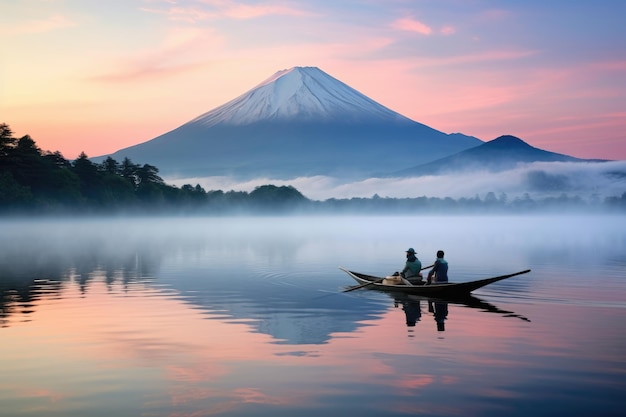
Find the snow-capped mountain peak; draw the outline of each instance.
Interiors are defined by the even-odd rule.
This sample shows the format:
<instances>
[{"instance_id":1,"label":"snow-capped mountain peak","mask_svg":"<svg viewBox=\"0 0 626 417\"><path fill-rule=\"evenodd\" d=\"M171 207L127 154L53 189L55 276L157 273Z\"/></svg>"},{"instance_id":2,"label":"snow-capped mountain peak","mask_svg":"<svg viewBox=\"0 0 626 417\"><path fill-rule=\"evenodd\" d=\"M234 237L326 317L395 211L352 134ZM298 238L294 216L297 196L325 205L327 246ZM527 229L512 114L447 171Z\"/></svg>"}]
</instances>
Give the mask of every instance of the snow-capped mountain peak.
<instances>
[{"instance_id":1,"label":"snow-capped mountain peak","mask_svg":"<svg viewBox=\"0 0 626 417\"><path fill-rule=\"evenodd\" d=\"M295 67L279 71L246 93L194 119L189 123L207 126L219 125L244 125L266 121L287 121L291 122L306 121L324 122L329 121L358 122L413 122L407 118L385 107L331 76L316 67Z\"/></svg>"},{"instance_id":2,"label":"snow-capped mountain peak","mask_svg":"<svg viewBox=\"0 0 626 417\"><path fill-rule=\"evenodd\" d=\"M292 178L315 175L352 177L356 178L386 171L390 167L413 167L482 144L479 139L459 134L449 135L401 115L385 107L315 67L296 67L279 71L246 93L178 127L146 142L120 150L111 155L116 161L125 158L158 166L162 174L177 177L235 175L242 178Z\"/></svg>"}]
</instances>

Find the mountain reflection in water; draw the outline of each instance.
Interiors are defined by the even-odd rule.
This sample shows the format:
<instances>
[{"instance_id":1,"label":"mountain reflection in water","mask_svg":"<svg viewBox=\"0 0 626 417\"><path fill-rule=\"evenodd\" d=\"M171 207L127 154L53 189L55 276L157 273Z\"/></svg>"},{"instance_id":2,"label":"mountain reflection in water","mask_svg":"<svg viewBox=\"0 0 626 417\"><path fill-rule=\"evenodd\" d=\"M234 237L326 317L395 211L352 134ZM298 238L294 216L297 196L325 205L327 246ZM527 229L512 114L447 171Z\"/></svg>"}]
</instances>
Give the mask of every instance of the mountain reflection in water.
<instances>
[{"instance_id":1,"label":"mountain reflection in water","mask_svg":"<svg viewBox=\"0 0 626 417\"><path fill-rule=\"evenodd\" d=\"M625 309L626 224L621 219L508 217L436 218L255 218L11 221L0 224L0 304L3 382L0 386L0 416L67 417L125 415L178 416L235 415L244 416L336 416L477 415L486 416L623 415L626 336L622 329ZM370 290L341 291L352 282L336 267L347 262L381 277L403 265L405 247L418 246L424 263L441 247L447 251L454 280L471 280L532 267L532 274L488 285L464 300L437 300ZM421 245L415 238L429 236Z\"/></svg>"},{"instance_id":2,"label":"mountain reflection in water","mask_svg":"<svg viewBox=\"0 0 626 417\"><path fill-rule=\"evenodd\" d=\"M252 274L248 275L244 284L236 280L223 279L208 271L196 271L182 276L178 273L170 279L166 271L159 278L155 273L171 248L154 244L148 249L143 245L126 249L118 254L104 250L102 245L86 243L81 249L71 254L53 245L16 245L21 248L19 255L10 249L0 255L0 324L5 327L13 320L26 321L42 299L62 299L68 286L78 286L81 294L88 298L90 286L104 282L107 286L120 285L129 292L142 291L145 285L161 288L169 288L177 293L179 298L193 308L203 310L210 314L211 318L229 321L247 322L259 332L273 336L276 344L318 344L327 342L333 332L351 332L360 326L359 321L375 317L385 311L385 306L371 301L324 292L312 292L308 289L297 286L269 282L262 277L254 279Z\"/></svg>"},{"instance_id":3,"label":"mountain reflection in water","mask_svg":"<svg viewBox=\"0 0 626 417\"><path fill-rule=\"evenodd\" d=\"M185 293L176 290L180 299L193 308L206 311L214 319L236 322L246 322L260 333L271 335L276 344L318 344L327 343L333 333L349 333L360 327L362 322L380 316L389 308L389 304L382 302L374 302L370 299L344 295L339 292L312 296L310 291L290 286L281 287L279 292L273 287L274 295L266 298L256 285L233 289L226 282L218 282L209 289L199 289ZM28 316L36 310L39 301L47 299L62 299L68 286L77 286L84 297L89 297L89 286L102 282L109 288L116 284L129 292L140 291L143 286L157 284L155 279L140 272L145 269L141 262L127 263L128 268L118 269L96 262L97 257L91 257L91 262L100 266L90 270L85 266L90 263L85 260L73 260L82 265L79 273L77 269L61 264L59 258L52 264L41 263L27 268L18 274L12 273L5 268L0 269L0 325L9 326L11 316L18 316L12 320L29 321ZM453 300L432 299L413 295L384 293L392 298L394 307L401 307L406 316L406 326L415 327L427 313L434 320L438 331L444 331L450 304L456 309L471 308L508 317L516 317L526 321L530 320L511 311L505 310L474 296ZM113 265L121 264L118 259ZM422 305L427 306L424 313Z\"/></svg>"},{"instance_id":4,"label":"mountain reflection in water","mask_svg":"<svg viewBox=\"0 0 626 417\"><path fill-rule=\"evenodd\" d=\"M69 250L65 247L47 244L14 244L0 255L0 326L9 326L11 316L20 316L19 321L27 321L41 299L62 299L65 286L79 286L81 294L88 297L90 285L102 281L109 287L120 283L128 292L137 286L151 285L160 288L168 287L179 294L179 298L194 308L206 311L214 319L240 322L244 321L259 332L270 335L276 344L326 344L333 333L349 333L362 326L361 322L381 316L389 308L388 304L369 297L345 296L338 290L312 291L308 288L260 278L246 280L244 284L226 279L217 279L202 271L182 277L178 274L175 279L157 278L163 260L172 248L172 242L167 245L139 241L133 246L126 242L119 251L113 250L94 236ZM444 331L450 301L431 299L405 294L390 294L396 307L401 305L406 314L406 326L415 326L422 316L422 301L427 305L439 331ZM476 297L472 296L451 302L461 307L469 307L506 316L523 317L499 308Z\"/></svg>"}]
</instances>

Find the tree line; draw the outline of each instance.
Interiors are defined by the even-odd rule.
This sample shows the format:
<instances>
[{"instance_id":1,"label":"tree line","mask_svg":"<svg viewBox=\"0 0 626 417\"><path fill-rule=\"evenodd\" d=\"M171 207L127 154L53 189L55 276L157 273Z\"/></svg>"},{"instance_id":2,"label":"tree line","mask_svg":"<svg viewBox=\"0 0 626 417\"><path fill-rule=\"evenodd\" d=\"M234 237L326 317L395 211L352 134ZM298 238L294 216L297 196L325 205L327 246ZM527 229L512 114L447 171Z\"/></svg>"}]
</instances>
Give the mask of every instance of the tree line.
<instances>
[{"instance_id":1,"label":"tree line","mask_svg":"<svg viewBox=\"0 0 626 417\"><path fill-rule=\"evenodd\" d=\"M17 139L7 124L0 124L0 212L24 214L29 213L82 213L99 214L124 212L141 214L171 211L189 212L210 210L217 212L230 208L266 210L275 209L287 209L300 202L309 200L292 187L260 186L250 193L233 191L225 192L219 190L207 192L201 186L186 184L179 188L165 183L159 175L158 167L148 164L135 164L128 157L119 162L109 156L101 163L93 163L83 151L75 161L69 161L59 152L42 151L29 135Z\"/></svg>"},{"instance_id":2,"label":"tree line","mask_svg":"<svg viewBox=\"0 0 626 417\"><path fill-rule=\"evenodd\" d=\"M102 163L93 163L83 151L76 160L69 161L59 152L42 151L29 135L17 139L7 124L0 124L0 214L111 214L122 213L131 214L172 213L177 214L274 213L390 213L520 212L572 209L609 209L623 212L626 208L626 192L619 197L609 197L602 201L588 202L577 196L564 195L534 200L528 194L510 201L504 193L498 196L491 192L481 197L455 199L426 197L410 198L382 198L376 195L371 198L329 199L321 202L308 199L292 186L263 185L250 192L213 190L208 192L199 185L184 184L181 188L166 184L159 174L158 168L149 164L136 164L126 157L120 162L108 156Z\"/></svg>"}]
</instances>

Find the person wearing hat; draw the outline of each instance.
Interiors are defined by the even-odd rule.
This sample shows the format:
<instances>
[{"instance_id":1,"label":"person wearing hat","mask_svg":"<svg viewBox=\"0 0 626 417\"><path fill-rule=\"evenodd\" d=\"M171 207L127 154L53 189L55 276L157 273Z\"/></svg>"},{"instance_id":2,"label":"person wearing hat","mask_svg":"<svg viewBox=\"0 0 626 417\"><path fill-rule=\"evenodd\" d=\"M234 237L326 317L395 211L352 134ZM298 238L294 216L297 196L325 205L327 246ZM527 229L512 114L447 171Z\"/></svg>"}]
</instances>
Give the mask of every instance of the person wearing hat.
<instances>
[{"instance_id":1,"label":"person wearing hat","mask_svg":"<svg viewBox=\"0 0 626 417\"><path fill-rule=\"evenodd\" d=\"M400 274L403 278L408 279L412 279L420 281L422 280L422 275L420 272L422 268L421 261L417 258L415 250L413 248L409 248L406 252L406 261L404 269L402 270Z\"/></svg>"}]
</instances>

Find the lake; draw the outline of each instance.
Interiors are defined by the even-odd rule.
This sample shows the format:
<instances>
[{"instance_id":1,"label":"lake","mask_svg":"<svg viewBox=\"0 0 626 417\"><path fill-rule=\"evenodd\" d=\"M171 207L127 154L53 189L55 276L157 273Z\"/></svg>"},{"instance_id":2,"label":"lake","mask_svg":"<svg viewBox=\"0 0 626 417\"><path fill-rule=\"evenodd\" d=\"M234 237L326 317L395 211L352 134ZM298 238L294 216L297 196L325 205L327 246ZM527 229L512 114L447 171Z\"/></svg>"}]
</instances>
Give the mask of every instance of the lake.
<instances>
[{"instance_id":1,"label":"lake","mask_svg":"<svg viewBox=\"0 0 626 417\"><path fill-rule=\"evenodd\" d=\"M179 417L220 416L569 416L578 415L623 416L626 403L626 222L623 216L489 216L345 217L255 217L23 220L0 221L0 416L164 416ZM437 249L445 249L451 281L460 282L531 269L530 273L504 280L475 291L472 302L460 303L404 297L372 290L342 291L355 283L339 266L383 277L403 267L407 247L414 247L424 266L433 263Z\"/></svg>"}]
</instances>

